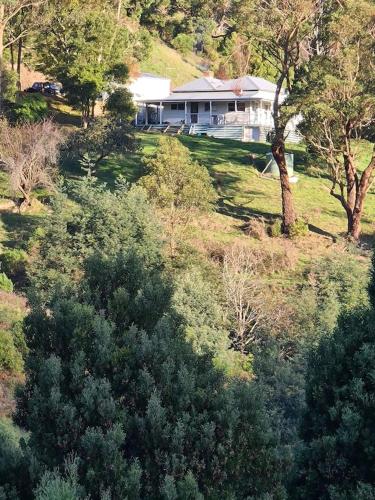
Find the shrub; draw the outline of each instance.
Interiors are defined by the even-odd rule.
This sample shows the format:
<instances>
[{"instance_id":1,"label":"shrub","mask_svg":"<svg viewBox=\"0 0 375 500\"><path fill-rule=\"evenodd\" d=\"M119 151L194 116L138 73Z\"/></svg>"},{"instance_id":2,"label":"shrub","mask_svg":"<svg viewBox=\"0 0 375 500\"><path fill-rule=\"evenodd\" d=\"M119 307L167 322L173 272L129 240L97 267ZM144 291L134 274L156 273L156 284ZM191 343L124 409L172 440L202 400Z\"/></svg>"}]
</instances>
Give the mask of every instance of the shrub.
<instances>
[{"instance_id":1,"label":"shrub","mask_svg":"<svg viewBox=\"0 0 375 500\"><path fill-rule=\"evenodd\" d=\"M11 280L9 279L5 273L0 273L0 290L2 290L8 292L13 292L13 284Z\"/></svg>"},{"instance_id":2,"label":"shrub","mask_svg":"<svg viewBox=\"0 0 375 500\"><path fill-rule=\"evenodd\" d=\"M269 235L272 237L281 237L282 235L282 222L280 219L277 219L269 226L268 231Z\"/></svg>"},{"instance_id":3,"label":"shrub","mask_svg":"<svg viewBox=\"0 0 375 500\"><path fill-rule=\"evenodd\" d=\"M297 219L295 223L291 225L289 234L292 238L294 237L305 236L307 235L309 230L308 225L306 222L300 219Z\"/></svg>"},{"instance_id":4,"label":"shrub","mask_svg":"<svg viewBox=\"0 0 375 500\"><path fill-rule=\"evenodd\" d=\"M0 498L6 500L25 498L30 498L28 494L30 490L26 486L28 474L28 469L25 463L25 459L21 445L21 440L26 441L27 436L7 418L0 418Z\"/></svg>"},{"instance_id":5,"label":"shrub","mask_svg":"<svg viewBox=\"0 0 375 500\"><path fill-rule=\"evenodd\" d=\"M172 42L173 47L177 50L184 55L185 55L192 51L194 47L194 40L193 36L181 33L174 38Z\"/></svg>"},{"instance_id":6,"label":"shrub","mask_svg":"<svg viewBox=\"0 0 375 500\"><path fill-rule=\"evenodd\" d=\"M15 345L13 337L12 332L8 331L0 330L0 371L6 371L10 372L17 373L21 372L23 368L23 361L22 357L20 353L17 349Z\"/></svg>"},{"instance_id":7,"label":"shrub","mask_svg":"<svg viewBox=\"0 0 375 500\"><path fill-rule=\"evenodd\" d=\"M18 249L6 249L0 256L0 269L5 273L12 278L16 277L17 275L24 274L27 260L27 255L25 251Z\"/></svg>"},{"instance_id":8,"label":"shrub","mask_svg":"<svg viewBox=\"0 0 375 500\"><path fill-rule=\"evenodd\" d=\"M254 218L249 220L245 227L245 233L250 236L258 240L264 240L267 236L267 234L265 222L263 218Z\"/></svg>"},{"instance_id":9,"label":"shrub","mask_svg":"<svg viewBox=\"0 0 375 500\"><path fill-rule=\"evenodd\" d=\"M120 118L126 122L130 122L134 118L136 113L136 109L133 101L133 97L131 93L128 89L124 88L118 88L110 95L106 103L106 111L111 115L116 118Z\"/></svg>"},{"instance_id":10,"label":"shrub","mask_svg":"<svg viewBox=\"0 0 375 500\"><path fill-rule=\"evenodd\" d=\"M47 117L48 113L48 105L46 101L42 96L38 95L24 95L21 99L12 109L11 118L12 121L20 123L26 123L24 122L33 123L38 122L42 120Z\"/></svg>"}]
</instances>

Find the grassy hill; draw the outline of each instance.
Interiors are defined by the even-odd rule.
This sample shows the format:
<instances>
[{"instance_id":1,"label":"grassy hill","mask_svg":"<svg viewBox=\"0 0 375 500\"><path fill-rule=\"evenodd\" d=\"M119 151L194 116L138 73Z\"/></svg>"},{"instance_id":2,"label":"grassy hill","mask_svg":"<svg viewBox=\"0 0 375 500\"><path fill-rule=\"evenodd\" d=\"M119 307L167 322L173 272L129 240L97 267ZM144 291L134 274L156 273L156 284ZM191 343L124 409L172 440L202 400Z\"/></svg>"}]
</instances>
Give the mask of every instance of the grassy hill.
<instances>
[{"instance_id":1,"label":"grassy hill","mask_svg":"<svg viewBox=\"0 0 375 500\"><path fill-rule=\"evenodd\" d=\"M265 164L264 155L271 149L268 143L248 143L204 137L179 136L180 140L191 152L195 159L208 168L217 190L218 202L216 210L197 217L191 222L184 233L182 248L186 248L190 257L206 263L223 254L230 244L240 241L252 249L259 249L268 255L274 272L270 278L273 286L289 287L304 282L306 269L313 261L325 257L344 258L350 252L366 268L369 262L369 248L374 238L375 191L371 190L367 197L363 226L362 248L355 248L345 240L346 219L343 209L329 193L330 181L323 176L318 177L306 168L303 148L294 146L289 148L295 155L296 170L299 180L292 188L298 214L308 222L310 230L308 236L291 241L283 238L270 238L266 234L256 237L248 231L249 224L261 218L268 224L280 216L280 188L278 180L260 176ZM17 248L29 250L29 242L45 213L33 211L22 215L10 211L6 208L10 196L6 177L3 173L0 177L0 248ZM121 157L112 157L97 170L99 180L106 182L110 188L120 173L131 183L137 181L142 173L142 154L152 152L157 146L159 134L151 133L139 133L141 147L139 152ZM0 329L9 330L13 322L18 321L26 312L25 301L17 291L0 297ZM0 381L0 415L9 413L12 407L12 379ZM82 174L77 165L64 165L64 174L68 177L78 178ZM371 152L369 143L359 143L361 164L365 164Z\"/></svg>"},{"instance_id":2,"label":"grassy hill","mask_svg":"<svg viewBox=\"0 0 375 500\"><path fill-rule=\"evenodd\" d=\"M269 144L259 143L244 143L236 141L194 136L179 136L180 140L187 146L196 160L208 168L215 182L219 196L218 214L225 215L232 225L238 225L255 216L262 216L268 220L279 217L281 208L279 180L259 175L265 166L265 154L271 150ZM289 146L289 151L295 153L295 167L298 183L292 186L298 214L307 220L313 233L324 235L331 239L338 239L345 234L346 227L346 218L342 206L329 194L330 182L323 171L320 176L306 168L303 146ZM104 180L111 183L118 174L123 173L133 182L139 174L140 152L122 159L114 158L102 166L98 174ZM369 193L365 205L365 213L363 219L363 239L372 237L374 230L375 202L375 192L373 188ZM140 137L143 147L141 152L151 152L156 146L159 134L149 133L141 133ZM370 143L363 142L358 144L360 163L365 165L371 154ZM211 238L219 237L213 233ZM249 159L255 156L255 162Z\"/></svg>"},{"instance_id":3,"label":"grassy hill","mask_svg":"<svg viewBox=\"0 0 375 500\"><path fill-rule=\"evenodd\" d=\"M155 40L152 46L152 51L149 58L141 64L141 70L145 72L150 72L160 76L170 78L174 87L178 86L202 75L202 73L198 67L201 62L200 57L190 54L185 57L180 54L175 50L169 47L163 43L157 40Z\"/></svg>"}]
</instances>

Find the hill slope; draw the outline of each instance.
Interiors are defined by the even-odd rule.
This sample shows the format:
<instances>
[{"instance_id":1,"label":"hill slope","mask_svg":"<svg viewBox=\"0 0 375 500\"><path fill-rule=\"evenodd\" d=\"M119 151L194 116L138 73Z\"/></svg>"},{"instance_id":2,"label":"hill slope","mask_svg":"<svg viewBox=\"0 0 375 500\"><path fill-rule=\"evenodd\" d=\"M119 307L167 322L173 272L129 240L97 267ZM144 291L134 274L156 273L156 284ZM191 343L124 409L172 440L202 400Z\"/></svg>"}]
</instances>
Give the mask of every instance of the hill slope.
<instances>
[{"instance_id":1,"label":"hill slope","mask_svg":"<svg viewBox=\"0 0 375 500\"><path fill-rule=\"evenodd\" d=\"M175 50L169 47L155 39L151 54L149 58L141 64L141 70L145 72L150 72L163 77L169 77L172 81L172 86L175 87L195 78L202 76L202 72L198 67L201 61L199 57L192 54L185 57L180 54Z\"/></svg>"}]
</instances>

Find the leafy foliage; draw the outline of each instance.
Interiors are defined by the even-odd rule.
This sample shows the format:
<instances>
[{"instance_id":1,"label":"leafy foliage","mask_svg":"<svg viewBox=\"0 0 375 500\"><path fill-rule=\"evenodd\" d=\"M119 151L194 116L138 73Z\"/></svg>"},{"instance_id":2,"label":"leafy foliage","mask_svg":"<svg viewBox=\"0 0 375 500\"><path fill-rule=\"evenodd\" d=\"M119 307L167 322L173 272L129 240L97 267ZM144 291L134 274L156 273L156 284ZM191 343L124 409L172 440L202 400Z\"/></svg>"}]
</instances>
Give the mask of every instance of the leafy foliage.
<instances>
[{"instance_id":1,"label":"leafy foliage","mask_svg":"<svg viewBox=\"0 0 375 500\"><path fill-rule=\"evenodd\" d=\"M187 54L193 50L194 42L194 40L192 36L186 34L180 33L173 39L172 44L176 49L177 50L183 54Z\"/></svg>"},{"instance_id":2,"label":"leafy foliage","mask_svg":"<svg viewBox=\"0 0 375 500\"><path fill-rule=\"evenodd\" d=\"M343 316L338 329L332 337L324 338L315 354L311 358L307 381L307 409L302 428L304 447L300 457L298 479L299 488L297 495L301 495L305 498L365 498L368 493L374 491L374 481L372 471L373 457L373 447L369 445L371 441L371 431L374 414L372 401L374 392L373 382L374 346L374 320L373 313L365 310L351 316Z\"/></svg>"},{"instance_id":3,"label":"leafy foliage","mask_svg":"<svg viewBox=\"0 0 375 500\"><path fill-rule=\"evenodd\" d=\"M18 249L5 249L0 255L0 268L9 276L13 279L20 275L25 273L26 266L28 257L25 251Z\"/></svg>"},{"instance_id":4,"label":"leafy foliage","mask_svg":"<svg viewBox=\"0 0 375 500\"><path fill-rule=\"evenodd\" d=\"M12 292L13 290L13 284L10 278L8 278L6 274L3 272L1 273L0 274L0 289L7 292Z\"/></svg>"},{"instance_id":5,"label":"leafy foliage","mask_svg":"<svg viewBox=\"0 0 375 500\"><path fill-rule=\"evenodd\" d=\"M65 153L70 157L78 160L89 175L93 175L100 163L112 154L124 154L128 152L134 152L137 147L137 142L134 135L134 131L127 123L120 120L114 120L113 117L101 117L93 120L87 128L77 130L70 136L69 140L64 149ZM116 113L126 113L126 103L124 108L115 107L120 106L119 102L115 103L110 101L111 106L117 109Z\"/></svg>"},{"instance_id":6,"label":"leafy foliage","mask_svg":"<svg viewBox=\"0 0 375 500\"><path fill-rule=\"evenodd\" d=\"M67 2L57 10L52 4L46 14L46 18L37 40L37 47L38 67L63 84L64 91L70 103L81 109L84 123L88 120L99 93L104 91L109 82L114 78L124 81L127 76L127 70L123 62L124 55L130 49L130 39L128 30L123 26L118 25L112 9L107 5L91 5L89 9L82 9L78 2Z\"/></svg>"},{"instance_id":7,"label":"leafy foliage","mask_svg":"<svg viewBox=\"0 0 375 500\"><path fill-rule=\"evenodd\" d=\"M143 259L144 269L160 261L161 249L158 226L146 198L144 191L138 187L134 187L129 190L126 185L120 183L112 193L106 186L98 183L93 179L86 179L78 183L67 185L67 191L74 202L73 206L67 202L66 194L57 196L53 203L51 216L46 220L37 245L38 250L29 270L29 276L34 290L42 297L48 298L55 293L69 296L72 286L80 280L86 259L96 253L105 257L113 256L121 251L125 252L131 249ZM104 281L110 277L103 274Z\"/></svg>"},{"instance_id":8,"label":"leafy foliage","mask_svg":"<svg viewBox=\"0 0 375 500\"><path fill-rule=\"evenodd\" d=\"M145 188L151 200L162 209L167 221L170 239L170 246L171 254L174 255L175 239L175 232L178 227L186 224L195 211L209 210L216 200L216 194L214 190L207 170L192 160L188 149L176 139L171 137L161 137L157 149L153 155L144 157L144 161L147 171L146 175L140 180L140 184Z\"/></svg>"},{"instance_id":9,"label":"leafy foliage","mask_svg":"<svg viewBox=\"0 0 375 500\"><path fill-rule=\"evenodd\" d=\"M46 118L49 114L49 110L48 105L46 101L42 96L35 94L25 95L20 98L11 109L10 114L10 121L18 123L32 123L39 122Z\"/></svg>"},{"instance_id":10,"label":"leafy foliage","mask_svg":"<svg viewBox=\"0 0 375 500\"><path fill-rule=\"evenodd\" d=\"M134 118L136 113L136 108L133 101L133 97L129 90L125 88L119 88L110 94L105 106L107 112L115 119L127 122L131 122Z\"/></svg>"},{"instance_id":11,"label":"leafy foliage","mask_svg":"<svg viewBox=\"0 0 375 500\"><path fill-rule=\"evenodd\" d=\"M210 297L209 288L195 278L195 290L192 282L182 277L173 290L164 271L151 214L138 202L142 193L138 187L127 192L122 189L112 194L91 181L82 182L74 195L84 203L67 227L66 220L59 226L46 228L45 243L41 242L40 251L45 272L56 269L55 254L50 246L59 241L60 262L66 265L67 279L76 278L63 294L45 288L42 301L36 301L26 323L26 333L29 352L26 365L27 382L18 399L17 420L31 432L29 441L34 477L41 478L45 467L51 471L62 465L72 453L78 458L78 484L95 499L106 492L113 498L149 498L166 494L179 497L215 497L220 494L230 498L267 492L281 496L280 475L283 467L275 453L275 442L268 426L256 385L248 379L227 378L221 369L215 368L214 355L227 350L224 334L219 332L216 340L214 331L222 322L218 307ZM63 478L51 474L42 480L43 487L72 488L72 483ZM77 249L83 250L81 262L69 261ZM41 267L36 272L36 294L40 295ZM103 217L114 217L113 223L102 225ZM255 458L248 461L249 449ZM75 231L69 231L75 220Z\"/></svg>"}]
</instances>

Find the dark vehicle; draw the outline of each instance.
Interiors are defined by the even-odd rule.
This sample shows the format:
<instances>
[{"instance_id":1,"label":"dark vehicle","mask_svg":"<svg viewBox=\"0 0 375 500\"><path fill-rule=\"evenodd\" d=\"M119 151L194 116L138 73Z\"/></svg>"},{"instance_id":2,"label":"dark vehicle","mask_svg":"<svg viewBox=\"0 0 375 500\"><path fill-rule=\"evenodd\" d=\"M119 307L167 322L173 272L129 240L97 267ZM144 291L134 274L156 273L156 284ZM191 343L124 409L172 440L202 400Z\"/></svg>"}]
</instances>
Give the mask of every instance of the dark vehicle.
<instances>
[{"instance_id":1,"label":"dark vehicle","mask_svg":"<svg viewBox=\"0 0 375 500\"><path fill-rule=\"evenodd\" d=\"M26 92L33 93L43 92L44 84L45 83L39 82L34 82L32 86L26 89Z\"/></svg>"},{"instance_id":2,"label":"dark vehicle","mask_svg":"<svg viewBox=\"0 0 375 500\"><path fill-rule=\"evenodd\" d=\"M56 95L54 96L60 95L62 91L62 87L61 84L52 82L46 82L44 85L44 93L50 95Z\"/></svg>"},{"instance_id":3,"label":"dark vehicle","mask_svg":"<svg viewBox=\"0 0 375 500\"><path fill-rule=\"evenodd\" d=\"M53 82L34 82L32 86L27 89L26 88L26 92L33 93L43 93L47 95L52 95L56 96L61 94L62 92L62 88L61 84Z\"/></svg>"}]
</instances>

